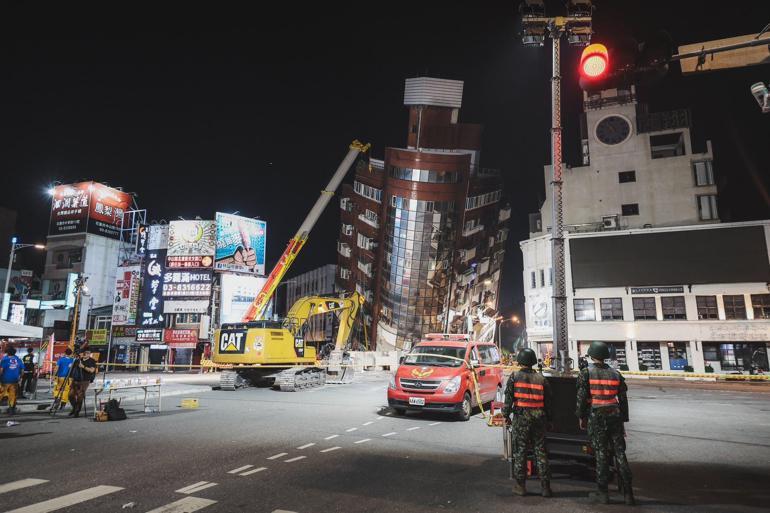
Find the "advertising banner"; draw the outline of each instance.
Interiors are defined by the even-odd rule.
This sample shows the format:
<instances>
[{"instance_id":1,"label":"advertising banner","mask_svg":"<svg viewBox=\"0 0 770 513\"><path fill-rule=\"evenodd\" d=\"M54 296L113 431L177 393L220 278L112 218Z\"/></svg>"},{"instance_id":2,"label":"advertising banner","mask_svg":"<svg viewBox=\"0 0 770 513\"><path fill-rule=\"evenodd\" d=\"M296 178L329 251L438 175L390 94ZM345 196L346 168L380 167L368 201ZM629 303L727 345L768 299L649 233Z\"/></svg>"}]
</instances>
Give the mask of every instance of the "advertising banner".
<instances>
[{"instance_id":1,"label":"advertising banner","mask_svg":"<svg viewBox=\"0 0 770 513\"><path fill-rule=\"evenodd\" d=\"M140 277L141 267L138 265L118 266L116 277L114 305L113 306L112 325L114 326L135 324L138 309L140 285Z\"/></svg>"},{"instance_id":2,"label":"advertising banner","mask_svg":"<svg viewBox=\"0 0 770 513\"><path fill-rule=\"evenodd\" d=\"M169 232L169 225L165 224L151 225L148 227L147 244L147 250L155 250L166 249L168 248Z\"/></svg>"},{"instance_id":3,"label":"advertising banner","mask_svg":"<svg viewBox=\"0 0 770 513\"><path fill-rule=\"evenodd\" d=\"M195 220L189 221L170 221L169 226L168 248L169 266L177 268L196 267L212 267L216 243L216 223L212 221Z\"/></svg>"},{"instance_id":4,"label":"advertising banner","mask_svg":"<svg viewBox=\"0 0 770 513\"><path fill-rule=\"evenodd\" d=\"M140 224L136 230L137 238L135 251L138 256L142 257L146 254L148 247L149 229L148 225Z\"/></svg>"},{"instance_id":5,"label":"advertising banner","mask_svg":"<svg viewBox=\"0 0 770 513\"><path fill-rule=\"evenodd\" d=\"M266 278L244 275L226 274L222 274L221 279L221 306L220 323L227 323L240 322L247 309L262 288L266 281Z\"/></svg>"},{"instance_id":6,"label":"advertising banner","mask_svg":"<svg viewBox=\"0 0 770 513\"><path fill-rule=\"evenodd\" d=\"M163 342L173 348L195 348L198 341L198 329L166 329L164 331Z\"/></svg>"},{"instance_id":7,"label":"advertising banner","mask_svg":"<svg viewBox=\"0 0 770 513\"><path fill-rule=\"evenodd\" d=\"M120 230L123 225L125 212L130 209L132 202L131 195L99 183L90 181L56 186L53 191L51 212L49 228L49 235L56 235L88 232L94 234L116 239L120 239Z\"/></svg>"},{"instance_id":8,"label":"advertising banner","mask_svg":"<svg viewBox=\"0 0 770 513\"><path fill-rule=\"evenodd\" d=\"M123 325L119 326L112 326L112 334L113 338L135 338L137 333L137 326L130 326Z\"/></svg>"},{"instance_id":9,"label":"advertising banner","mask_svg":"<svg viewBox=\"0 0 770 513\"><path fill-rule=\"evenodd\" d=\"M86 340L89 346L99 346L106 345L107 341L107 336L108 330L104 329L100 329L96 330L86 330Z\"/></svg>"},{"instance_id":10,"label":"advertising banner","mask_svg":"<svg viewBox=\"0 0 770 513\"><path fill-rule=\"evenodd\" d=\"M192 271L166 271L163 278L162 296L166 297L209 297L211 293L213 274L212 269L199 269Z\"/></svg>"},{"instance_id":11,"label":"advertising banner","mask_svg":"<svg viewBox=\"0 0 770 513\"><path fill-rule=\"evenodd\" d=\"M161 342L163 335L163 329L137 329L136 334L136 342Z\"/></svg>"},{"instance_id":12,"label":"advertising banner","mask_svg":"<svg viewBox=\"0 0 770 513\"><path fill-rule=\"evenodd\" d=\"M216 240L215 269L220 270L265 275L266 227L265 221L229 214L216 212Z\"/></svg>"},{"instance_id":13,"label":"advertising banner","mask_svg":"<svg viewBox=\"0 0 770 513\"><path fill-rule=\"evenodd\" d=\"M195 300L186 300L164 299L164 313L168 314L187 313L206 313L209 308L209 299Z\"/></svg>"},{"instance_id":14,"label":"advertising banner","mask_svg":"<svg viewBox=\"0 0 770 513\"><path fill-rule=\"evenodd\" d=\"M141 315L137 324L143 327L155 327L162 326L164 321L163 310L163 294L162 296L165 270L166 250L153 250L148 252L144 264L144 275L142 287L140 307Z\"/></svg>"}]
</instances>

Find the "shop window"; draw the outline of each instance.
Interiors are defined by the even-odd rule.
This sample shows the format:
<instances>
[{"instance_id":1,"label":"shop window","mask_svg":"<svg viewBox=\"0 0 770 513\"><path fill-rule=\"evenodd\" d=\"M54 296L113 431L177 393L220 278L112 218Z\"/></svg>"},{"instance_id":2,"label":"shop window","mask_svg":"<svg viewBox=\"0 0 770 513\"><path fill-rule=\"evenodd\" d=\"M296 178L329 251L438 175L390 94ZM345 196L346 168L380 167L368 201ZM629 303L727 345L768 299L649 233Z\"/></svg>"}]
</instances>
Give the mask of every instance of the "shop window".
<instances>
[{"instance_id":1,"label":"shop window","mask_svg":"<svg viewBox=\"0 0 770 513\"><path fill-rule=\"evenodd\" d=\"M601 316L601 320L623 320L623 315L622 298L600 298Z\"/></svg>"},{"instance_id":2,"label":"shop window","mask_svg":"<svg viewBox=\"0 0 770 513\"><path fill-rule=\"evenodd\" d=\"M704 357L704 361L709 362L718 363L721 371L751 371L759 369L765 371L769 371L766 347L764 343L703 343Z\"/></svg>"},{"instance_id":3,"label":"shop window","mask_svg":"<svg viewBox=\"0 0 770 513\"><path fill-rule=\"evenodd\" d=\"M699 320L718 319L718 311L716 299L716 296L696 296L696 301Z\"/></svg>"},{"instance_id":4,"label":"shop window","mask_svg":"<svg viewBox=\"0 0 770 513\"><path fill-rule=\"evenodd\" d=\"M654 297L638 297L632 299L635 320L657 320L657 315L656 306Z\"/></svg>"},{"instance_id":5,"label":"shop window","mask_svg":"<svg viewBox=\"0 0 770 513\"><path fill-rule=\"evenodd\" d=\"M668 349L669 361L671 371L672 370L683 370L688 365L687 350L686 351L687 344L684 342L667 342Z\"/></svg>"},{"instance_id":6,"label":"shop window","mask_svg":"<svg viewBox=\"0 0 770 513\"><path fill-rule=\"evenodd\" d=\"M595 321L595 314L594 299L574 299L575 321Z\"/></svg>"},{"instance_id":7,"label":"shop window","mask_svg":"<svg viewBox=\"0 0 770 513\"><path fill-rule=\"evenodd\" d=\"M754 319L770 319L770 294L752 294L751 297L752 306L754 315Z\"/></svg>"},{"instance_id":8,"label":"shop window","mask_svg":"<svg viewBox=\"0 0 770 513\"><path fill-rule=\"evenodd\" d=\"M744 295L724 295L723 299L726 319L737 320L744 320L747 318L745 301Z\"/></svg>"},{"instance_id":9,"label":"shop window","mask_svg":"<svg viewBox=\"0 0 770 513\"><path fill-rule=\"evenodd\" d=\"M660 349L660 344L656 342L637 342L639 363L645 365L650 370L662 370L662 365Z\"/></svg>"},{"instance_id":10,"label":"shop window","mask_svg":"<svg viewBox=\"0 0 770 513\"><path fill-rule=\"evenodd\" d=\"M661 298L661 302L663 317L664 320L674 320L687 319L686 314L684 296L667 296Z\"/></svg>"}]
</instances>

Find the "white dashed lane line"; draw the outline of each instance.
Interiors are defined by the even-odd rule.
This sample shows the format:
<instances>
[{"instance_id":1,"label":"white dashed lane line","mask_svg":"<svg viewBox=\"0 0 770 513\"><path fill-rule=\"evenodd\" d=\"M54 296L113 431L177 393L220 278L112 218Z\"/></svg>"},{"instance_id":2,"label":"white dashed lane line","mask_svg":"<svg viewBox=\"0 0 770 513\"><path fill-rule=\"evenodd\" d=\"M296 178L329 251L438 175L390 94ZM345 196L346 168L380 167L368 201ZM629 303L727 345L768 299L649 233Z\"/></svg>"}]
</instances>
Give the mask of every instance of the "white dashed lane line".
<instances>
[{"instance_id":1,"label":"white dashed lane line","mask_svg":"<svg viewBox=\"0 0 770 513\"><path fill-rule=\"evenodd\" d=\"M279 453L267 458L269 460L274 460L282 457L288 455L288 453L282 452L284 453Z\"/></svg>"},{"instance_id":2,"label":"white dashed lane line","mask_svg":"<svg viewBox=\"0 0 770 513\"><path fill-rule=\"evenodd\" d=\"M247 465L228 471L229 474L236 474L240 472L248 469L254 466L255 465Z\"/></svg>"},{"instance_id":3,"label":"white dashed lane line","mask_svg":"<svg viewBox=\"0 0 770 513\"><path fill-rule=\"evenodd\" d=\"M217 483L210 482L204 481L199 482L180 489L176 490L177 493L192 494L217 485Z\"/></svg>"},{"instance_id":4,"label":"white dashed lane line","mask_svg":"<svg viewBox=\"0 0 770 513\"><path fill-rule=\"evenodd\" d=\"M420 429L420 426L417 426L409 428L408 427L407 431L412 431Z\"/></svg>"},{"instance_id":5,"label":"white dashed lane line","mask_svg":"<svg viewBox=\"0 0 770 513\"><path fill-rule=\"evenodd\" d=\"M359 444L367 442L371 440L370 438L366 438L366 439L359 440L353 443L355 444Z\"/></svg>"},{"instance_id":6,"label":"white dashed lane line","mask_svg":"<svg viewBox=\"0 0 770 513\"><path fill-rule=\"evenodd\" d=\"M382 435L383 437L387 437L397 434L396 432L389 432L391 433L387 433Z\"/></svg>"},{"instance_id":7,"label":"white dashed lane line","mask_svg":"<svg viewBox=\"0 0 770 513\"><path fill-rule=\"evenodd\" d=\"M357 430L359 428L355 427L353 427L348 429L347 428L346 432L352 432Z\"/></svg>"},{"instance_id":8,"label":"white dashed lane line","mask_svg":"<svg viewBox=\"0 0 770 513\"><path fill-rule=\"evenodd\" d=\"M367 422L362 424L363 426L367 426L373 424L373 421L369 421Z\"/></svg>"},{"instance_id":9,"label":"white dashed lane line","mask_svg":"<svg viewBox=\"0 0 770 513\"><path fill-rule=\"evenodd\" d=\"M267 467L261 467L254 469L238 474L241 476L248 476L262 471L267 470Z\"/></svg>"},{"instance_id":10,"label":"white dashed lane line","mask_svg":"<svg viewBox=\"0 0 770 513\"><path fill-rule=\"evenodd\" d=\"M284 463L290 463L301 460L307 458L307 456L298 456L284 461Z\"/></svg>"},{"instance_id":11,"label":"white dashed lane line","mask_svg":"<svg viewBox=\"0 0 770 513\"><path fill-rule=\"evenodd\" d=\"M337 446L329 448L320 451L321 453L325 453L341 449L341 447Z\"/></svg>"},{"instance_id":12,"label":"white dashed lane line","mask_svg":"<svg viewBox=\"0 0 770 513\"><path fill-rule=\"evenodd\" d=\"M326 440L330 440L338 437L339 435L337 434L333 434L335 435L331 435L323 439Z\"/></svg>"},{"instance_id":13,"label":"white dashed lane line","mask_svg":"<svg viewBox=\"0 0 770 513\"><path fill-rule=\"evenodd\" d=\"M310 443L297 447L298 450L302 450L313 446L317 444L314 443Z\"/></svg>"},{"instance_id":14,"label":"white dashed lane line","mask_svg":"<svg viewBox=\"0 0 770 513\"><path fill-rule=\"evenodd\" d=\"M430 423L429 426L433 426L441 424L441 422L432 422L434 423Z\"/></svg>"}]
</instances>

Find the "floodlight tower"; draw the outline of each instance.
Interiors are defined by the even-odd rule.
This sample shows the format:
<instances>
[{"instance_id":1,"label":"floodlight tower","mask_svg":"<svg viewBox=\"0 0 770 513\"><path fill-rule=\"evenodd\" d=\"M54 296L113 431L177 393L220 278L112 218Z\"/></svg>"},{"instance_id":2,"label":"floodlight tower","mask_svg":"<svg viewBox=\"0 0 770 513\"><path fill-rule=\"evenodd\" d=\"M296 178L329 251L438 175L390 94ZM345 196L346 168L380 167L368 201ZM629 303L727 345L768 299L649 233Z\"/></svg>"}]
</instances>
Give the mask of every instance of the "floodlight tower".
<instances>
[{"instance_id":1,"label":"floodlight tower","mask_svg":"<svg viewBox=\"0 0 770 513\"><path fill-rule=\"evenodd\" d=\"M560 61L561 38L566 35L568 43L575 46L585 46L590 43L592 32L592 5L590 0L570 0L567 4L567 16L547 17L543 0L526 0L519 5L522 16L522 42L525 46L542 47L547 36L552 40L552 125L551 132L552 166L552 225L551 229L552 249L553 296L552 315L553 343L558 355L556 368L560 371L568 371L570 366L568 360L568 337L564 240L563 233L562 164L561 84Z\"/></svg>"}]
</instances>

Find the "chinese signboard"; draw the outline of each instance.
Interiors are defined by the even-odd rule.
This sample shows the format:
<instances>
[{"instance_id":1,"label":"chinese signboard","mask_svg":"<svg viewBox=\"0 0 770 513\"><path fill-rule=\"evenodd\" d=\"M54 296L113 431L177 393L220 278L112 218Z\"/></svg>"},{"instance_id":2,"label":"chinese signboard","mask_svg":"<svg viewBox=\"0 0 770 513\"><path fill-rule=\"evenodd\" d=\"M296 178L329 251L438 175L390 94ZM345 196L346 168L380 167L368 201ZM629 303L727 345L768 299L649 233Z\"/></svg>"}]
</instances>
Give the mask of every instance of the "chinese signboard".
<instances>
[{"instance_id":1,"label":"chinese signboard","mask_svg":"<svg viewBox=\"0 0 770 513\"><path fill-rule=\"evenodd\" d=\"M137 331L136 326L128 326L123 325L119 326L112 326L112 334L113 338L119 338L132 337L130 338L136 337Z\"/></svg>"},{"instance_id":2,"label":"chinese signboard","mask_svg":"<svg viewBox=\"0 0 770 513\"><path fill-rule=\"evenodd\" d=\"M184 300L164 299L164 313L170 314L185 313L206 313L209 308L209 299L204 299Z\"/></svg>"},{"instance_id":3,"label":"chinese signboard","mask_svg":"<svg viewBox=\"0 0 770 513\"><path fill-rule=\"evenodd\" d=\"M164 334L163 341L170 346L174 348L195 348L198 341L198 329L165 329Z\"/></svg>"},{"instance_id":4,"label":"chinese signboard","mask_svg":"<svg viewBox=\"0 0 770 513\"><path fill-rule=\"evenodd\" d=\"M24 304L12 303L10 306L10 316L9 321L14 324L24 325L26 309Z\"/></svg>"},{"instance_id":5,"label":"chinese signboard","mask_svg":"<svg viewBox=\"0 0 770 513\"><path fill-rule=\"evenodd\" d=\"M162 326L164 321L163 312L163 286L165 270L166 250L152 250L147 253L144 265L144 274L141 297L141 316L137 324L144 327L151 327Z\"/></svg>"},{"instance_id":6,"label":"chinese signboard","mask_svg":"<svg viewBox=\"0 0 770 513\"><path fill-rule=\"evenodd\" d=\"M116 276L115 295L113 309L112 325L135 325L139 299L139 283L141 267L137 265L118 267Z\"/></svg>"},{"instance_id":7,"label":"chinese signboard","mask_svg":"<svg viewBox=\"0 0 770 513\"><path fill-rule=\"evenodd\" d=\"M132 202L131 195L96 182L83 182L67 185L60 185L55 187L52 199L52 205L49 229L49 235L56 235L86 232L116 239L120 239L120 231L123 225L125 212L130 209Z\"/></svg>"},{"instance_id":8,"label":"chinese signboard","mask_svg":"<svg viewBox=\"0 0 770 513\"><path fill-rule=\"evenodd\" d=\"M215 269L229 271L265 275L266 228L266 222L245 217L216 212L216 240Z\"/></svg>"},{"instance_id":9,"label":"chinese signboard","mask_svg":"<svg viewBox=\"0 0 770 513\"><path fill-rule=\"evenodd\" d=\"M245 275L223 274L221 277L221 323L225 323L240 322L247 309L262 288L267 279ZM266 313L266 318L271 314Z\"/></svg>"},{"instance_id":10,"label":"chinese signboard","mask_svg":"<svg viewBox=\"0 0 770 513\"><path fill-rule=\"evenodd\" d=\"M97 346L106 345L107 341L107 329L100 329L96 330L86 330L86 339L89 346Z\"/></svg>"},{"instance_id":11,"label":"chinese signboard","mask_svg":"<svg viewBox=\"0 0 770 513\"><path fill-rule=\"evenodd\" d=\"M173 267L212 267L215 250L216 226L215 221L192 220L194 221L173 221L169 223L168 249L169 265ZM189 257L182 259L177 260L177 257Z\"/></svg>"},{"instance_id":12,"label":"chinese signboard","mask_svg":"<svg viewBox=\"0 0 770 513\"><path fill-rule=\"evenodd\" d=\"M213 271L209 269L200 269L193 271L166 271L163 278L162 295L165 297L209 297L211 294Z\"/></svg>"},{"instance_id":13,"label":"chinese signboard","mask_svg":"<svg viewBox=\"0 0 770 513\"><path fill-rule=\"evenodd\" d=\"M136 342L158 342L162 341L163 333L163 329L136 329Z\"/></svg>"}]
</instances>

